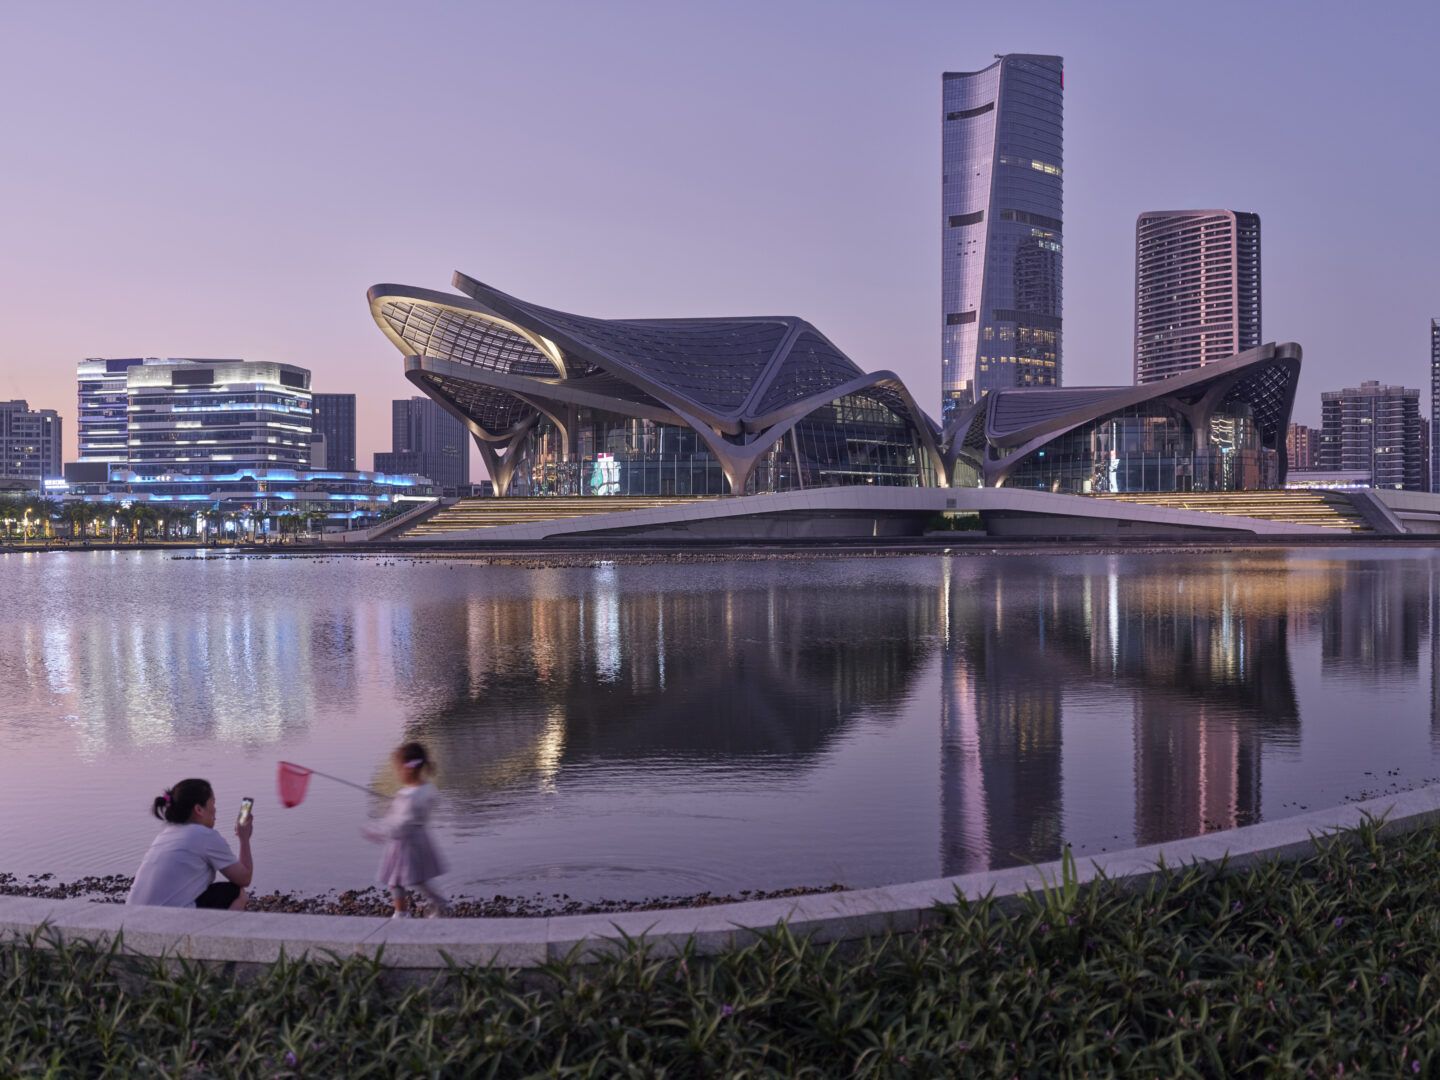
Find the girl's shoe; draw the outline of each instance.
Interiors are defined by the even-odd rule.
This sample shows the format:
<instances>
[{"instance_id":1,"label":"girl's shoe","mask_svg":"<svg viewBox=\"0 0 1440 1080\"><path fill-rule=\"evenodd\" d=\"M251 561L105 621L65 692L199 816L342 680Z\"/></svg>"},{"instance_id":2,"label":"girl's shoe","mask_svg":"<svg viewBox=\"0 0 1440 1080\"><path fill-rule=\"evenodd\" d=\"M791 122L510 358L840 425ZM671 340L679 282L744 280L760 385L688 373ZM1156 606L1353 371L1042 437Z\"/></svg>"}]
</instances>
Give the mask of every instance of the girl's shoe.
<instances>
[{"instance_id":1,"label":"girl's shoe","mask_svg":"<svg viewBox=\"0 0 1440 1080\"><path fill-rule=\"evenodd\" d=\"M424 917L430 919L436 919L449 917L450 911L448 905L432 905L427 908Z\"/></svg>"},{"instance_id":2,"label":"girl's shoe","mask_svg":"<svg viewBox=\"0 0 1440 1080\"><path fill-rule=\"evenodd\" d=\"M391 915L390 919L402 919L407 917L407 912L400 911L397 910Z\"/></svg>"}]
</instances>

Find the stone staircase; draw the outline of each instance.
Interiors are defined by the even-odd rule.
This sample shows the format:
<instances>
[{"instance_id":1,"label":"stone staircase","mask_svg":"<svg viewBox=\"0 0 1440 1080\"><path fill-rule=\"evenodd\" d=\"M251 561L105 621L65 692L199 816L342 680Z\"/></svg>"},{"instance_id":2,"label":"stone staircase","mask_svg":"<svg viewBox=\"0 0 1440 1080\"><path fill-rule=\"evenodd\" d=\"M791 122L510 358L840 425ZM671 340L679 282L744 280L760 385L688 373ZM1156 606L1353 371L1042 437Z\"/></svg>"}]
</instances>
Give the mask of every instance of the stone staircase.
<instances>
[{"instance_id":1,"label":"stone staircase","mask_svg":"<svg viewBox=\"0 0 1440 1080\"><path fill-rule=\"evenodd\" d=\"M1370 526L1344 493L1300 490L1273 490L1267 491L1145 493L1102 494L1091 497L1164 508L1241 516L1271 521L1330 528L1352 532L1370 532Z\"/></svg>"},{"instance_id":2,"label":"stone staircase","mask_svg":"<svg viewBox=\"0 0 1440 1080\"><path fill-rule=\"evenodd\" d=\"M538 497L472 498L461 499L400 534L403 539L444 539L453 534L481 528L532 523L660 507L705 501L707 497L694 496L656 497L630 496L591 496L587 497L537 496Z\"/></svg>"}]
</instances>

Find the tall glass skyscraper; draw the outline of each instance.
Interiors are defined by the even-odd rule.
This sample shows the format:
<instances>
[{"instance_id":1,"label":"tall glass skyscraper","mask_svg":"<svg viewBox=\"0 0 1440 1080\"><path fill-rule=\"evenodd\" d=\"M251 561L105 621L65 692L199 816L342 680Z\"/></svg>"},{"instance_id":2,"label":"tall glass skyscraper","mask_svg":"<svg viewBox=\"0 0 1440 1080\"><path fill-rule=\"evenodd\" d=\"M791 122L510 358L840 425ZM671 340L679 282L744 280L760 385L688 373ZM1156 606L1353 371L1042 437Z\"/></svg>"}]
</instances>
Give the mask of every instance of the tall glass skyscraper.
<instances>
[{"instance_id":1,"label":"tall glass skyscraper","mask_svg":"<svg viewBox=\"0 0 1440 1080\"><path fill-rule=\"evenodd\" d=\"M942 408L944 416L997 388L1057 386L1061 383L1062 194L1062 58L1009 53L982 71L944 73L942 87L943 145L942 212Z\"/></svg>"}]
</instances>

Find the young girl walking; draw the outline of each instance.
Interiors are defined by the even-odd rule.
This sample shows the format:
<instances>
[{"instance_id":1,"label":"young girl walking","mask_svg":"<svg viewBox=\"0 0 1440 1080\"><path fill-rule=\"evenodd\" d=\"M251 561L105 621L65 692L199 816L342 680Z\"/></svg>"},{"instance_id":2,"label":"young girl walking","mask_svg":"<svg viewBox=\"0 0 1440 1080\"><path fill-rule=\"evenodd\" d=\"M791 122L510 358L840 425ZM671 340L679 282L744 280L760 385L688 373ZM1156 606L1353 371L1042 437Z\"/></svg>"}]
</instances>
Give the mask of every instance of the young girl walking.
<instances>
[{"instance_id":1,"label":"young girl walking","mask_svg":"<svg viewBox=\"0 0 1440 1080\"><path fill-rule=\"evenodd\" d=\"M427 823L439 795L427 778L432 765L425 747L417 742L407 742L394 752L393 764L402 786L385 817L363 831L372 839L385 842L378 875L378 882L390 890L394 906L393 918L403 918L409 913L411 890L421 892L429 900L425 917L436 918L448 915L448 906L443 897L430 883L446 870L429 836Z\"/></svg>"}]
</instances>

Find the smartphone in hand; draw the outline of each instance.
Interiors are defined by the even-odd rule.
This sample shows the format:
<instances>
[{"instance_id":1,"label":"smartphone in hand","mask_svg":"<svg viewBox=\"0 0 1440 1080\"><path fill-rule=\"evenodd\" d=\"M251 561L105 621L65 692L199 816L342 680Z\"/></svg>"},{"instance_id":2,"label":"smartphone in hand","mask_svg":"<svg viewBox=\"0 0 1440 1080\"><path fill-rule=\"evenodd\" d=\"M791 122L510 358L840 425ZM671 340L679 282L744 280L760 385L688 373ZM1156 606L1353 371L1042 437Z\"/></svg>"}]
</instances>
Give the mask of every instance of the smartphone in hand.
<instances>
[{"instance_id":1,"label":"smartphone in hand","mask_svg":"<svg viewBox=\"0 0 1440 1080\"><path fill-rule=\"evenodd\" d=\"M239 815L237 821L237 825L243 825L249 821L253 807L254 801L253 797L245 797L241 799Z\"/></svg>"}]
</instances>

